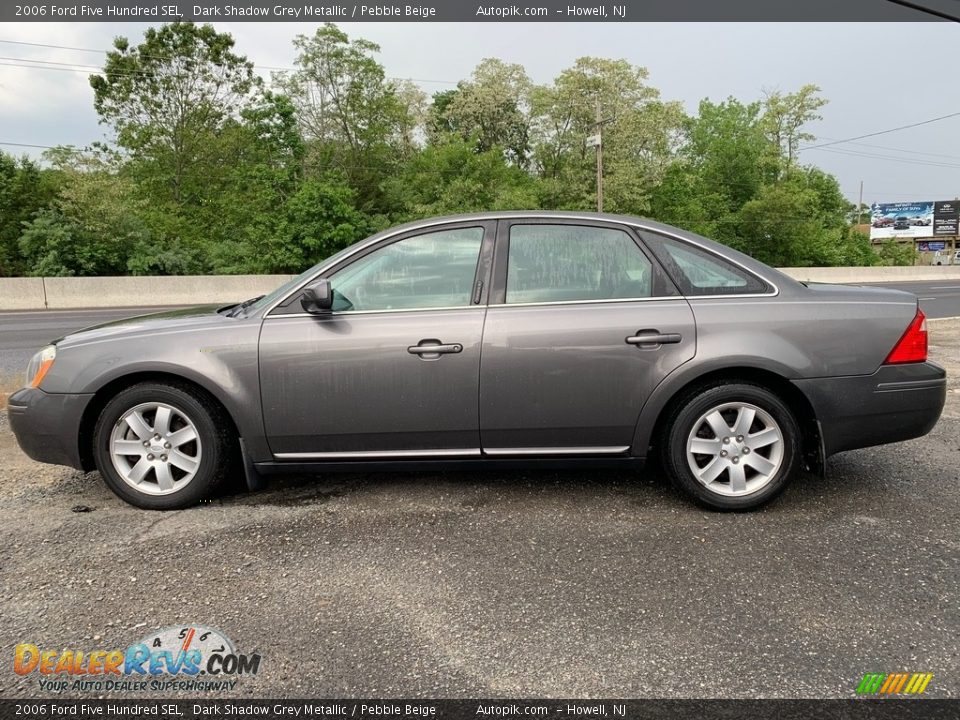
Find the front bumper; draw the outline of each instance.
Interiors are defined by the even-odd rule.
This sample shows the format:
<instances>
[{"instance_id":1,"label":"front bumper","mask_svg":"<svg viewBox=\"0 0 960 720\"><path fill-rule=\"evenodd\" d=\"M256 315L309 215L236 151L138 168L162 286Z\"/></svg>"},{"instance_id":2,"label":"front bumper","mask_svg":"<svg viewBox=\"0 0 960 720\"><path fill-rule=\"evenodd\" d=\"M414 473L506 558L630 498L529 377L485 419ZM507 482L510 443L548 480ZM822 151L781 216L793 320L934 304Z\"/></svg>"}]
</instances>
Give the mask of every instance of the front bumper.
<instances>
[{"instance_id":1,"label":"front bumper","mask_svg":"<svg viewBox=\"0 0 960 720\"><path fill-rule=\"evenodd\" d=\"M22 450L31 458L40 462L70 466L79 469L84 469L80 451L79 434L83 413L93 395L85 394L50 394L36 388L23 388L8 397L8 415L11 428Z\"/></svg>"},{"instance_id":2,"label":"front bumper","mask_svg":"<svg viewBox=\"0 0 960 720\"><path fill-rule=\"evenodd\" d=\"M873 375L806 379L792 381L807 396L821 425L824 448L827 456L848 450L907 440L927 434L939 420L946 398L946 371L935 362L881 366Z\"/></svg>"}]
</instances>

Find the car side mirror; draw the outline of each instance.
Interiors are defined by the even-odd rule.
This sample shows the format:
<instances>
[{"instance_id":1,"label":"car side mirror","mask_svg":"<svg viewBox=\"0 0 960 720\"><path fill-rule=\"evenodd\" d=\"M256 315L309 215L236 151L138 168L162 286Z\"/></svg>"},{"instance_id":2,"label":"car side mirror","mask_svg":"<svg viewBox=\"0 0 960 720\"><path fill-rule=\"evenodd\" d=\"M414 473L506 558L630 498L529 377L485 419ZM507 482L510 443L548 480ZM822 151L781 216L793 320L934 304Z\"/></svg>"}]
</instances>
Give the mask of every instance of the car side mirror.
<instances>
[{"instance_id":1,"label":"car side mirror","mask_svg":"<svg viewBox=\"0 0 960 720\"><path fill-rule=\"evenodd\" d=\"M309 285L304 289L300 304L305 311L312 314L325 314L330 312L333 304L333 294L330 279L322 278Z\"/></svg>"}]
</instances>

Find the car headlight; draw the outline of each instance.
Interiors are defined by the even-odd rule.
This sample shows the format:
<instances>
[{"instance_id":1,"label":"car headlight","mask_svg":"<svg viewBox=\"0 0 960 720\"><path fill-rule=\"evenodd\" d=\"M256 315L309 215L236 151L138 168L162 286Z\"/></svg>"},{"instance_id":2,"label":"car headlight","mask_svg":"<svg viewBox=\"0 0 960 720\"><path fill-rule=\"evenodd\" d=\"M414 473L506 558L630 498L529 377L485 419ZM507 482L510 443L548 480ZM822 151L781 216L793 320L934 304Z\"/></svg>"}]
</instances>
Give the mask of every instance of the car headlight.
<instances>
[{"instance_id":1,"label":"car headlight","mask_svg":"<svg viewBox=\"0 0 960 720\"><path fill-rule=\"evenodd\" d=\"M31 388L38 388L42 381L52 366L56 356L56 345L48 345L34 355L31 359L27 369L26 377L27 383Z\"/></svg>"}]
</instances>

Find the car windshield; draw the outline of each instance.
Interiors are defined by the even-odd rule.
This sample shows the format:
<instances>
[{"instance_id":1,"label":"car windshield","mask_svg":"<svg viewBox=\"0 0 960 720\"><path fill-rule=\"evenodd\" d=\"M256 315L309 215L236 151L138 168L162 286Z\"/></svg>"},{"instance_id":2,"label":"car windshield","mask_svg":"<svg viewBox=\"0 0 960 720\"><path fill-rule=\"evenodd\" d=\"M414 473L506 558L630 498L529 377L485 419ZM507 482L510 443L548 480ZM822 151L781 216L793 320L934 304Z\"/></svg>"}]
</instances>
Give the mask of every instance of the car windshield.
<instances>
[{"instance_id":1,"label":"car windshield","mask_svg":"<svg viewBox=\"0 0 960 720\"><path fill-rule=\"evenodd\" d=\"M352 248L348 247L322 260L296 276L292 278L268 294L263 296L245 308L248 313L254 311L259 310L270 305L281 298L292 290L298 285L316 273L321 266L338 259L346 253Z\"/></svg>"}]
</instances>

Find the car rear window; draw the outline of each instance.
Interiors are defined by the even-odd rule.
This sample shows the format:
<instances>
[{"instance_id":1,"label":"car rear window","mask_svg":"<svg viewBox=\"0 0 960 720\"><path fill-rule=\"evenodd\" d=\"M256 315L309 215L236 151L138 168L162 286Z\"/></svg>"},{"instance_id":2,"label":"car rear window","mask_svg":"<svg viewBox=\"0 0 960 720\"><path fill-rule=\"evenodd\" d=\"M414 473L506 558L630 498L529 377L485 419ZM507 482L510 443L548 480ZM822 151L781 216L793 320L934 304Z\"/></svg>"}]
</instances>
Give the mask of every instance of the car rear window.
<instances>
[{"instance_id":1,"label":"car rear window","mask_svg":"<svg viewBox=\"0 0 960 720\"><path fill-rule=\"evenodd\" d=\"M662 236L653 236L650 240L651 249L684 295L689 296L697 296L743 294L754 294L768 292L770 288L764 281L739 267L733 263L694 245Z\"/></svg>"}]
</instances>

